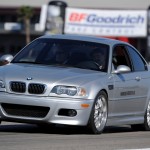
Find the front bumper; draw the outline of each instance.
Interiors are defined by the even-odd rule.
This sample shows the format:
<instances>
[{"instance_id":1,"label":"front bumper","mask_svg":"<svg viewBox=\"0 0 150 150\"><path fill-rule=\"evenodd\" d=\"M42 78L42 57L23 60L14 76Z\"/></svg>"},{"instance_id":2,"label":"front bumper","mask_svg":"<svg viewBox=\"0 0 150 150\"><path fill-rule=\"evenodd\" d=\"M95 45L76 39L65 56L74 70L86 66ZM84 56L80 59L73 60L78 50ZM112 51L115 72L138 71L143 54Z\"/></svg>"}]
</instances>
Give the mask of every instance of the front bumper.
<instances>
[{"instance_id":1,"label":"front bumper","mask_svg":"<svg viewBox=\"0 0 150 150\"><path fill-rule=\"evenodd\" d=\"M93 100L79 99L66 98L54 97L45 97L33 96L29 96L18 94L11 94L3 92L0 92L0 119L1 121L5 120L6 121L19 122L38 123L54 123L58 124L75 125L87 125L91 111L93 103ZM47 116L41 117L34 117L22 116L21 114L16 115L7 113L3 107L3 104L10 104L21 106L31 106L36 107L34 106L41 107L49 107L50 109L46 115ZM74 117L68 116L59 115L59 111L62 109L72 109L76 111L77 113ZM86 108L81 107L81 104L89 104L89 106L90 107Z\"/></svg>"}]
</instances>

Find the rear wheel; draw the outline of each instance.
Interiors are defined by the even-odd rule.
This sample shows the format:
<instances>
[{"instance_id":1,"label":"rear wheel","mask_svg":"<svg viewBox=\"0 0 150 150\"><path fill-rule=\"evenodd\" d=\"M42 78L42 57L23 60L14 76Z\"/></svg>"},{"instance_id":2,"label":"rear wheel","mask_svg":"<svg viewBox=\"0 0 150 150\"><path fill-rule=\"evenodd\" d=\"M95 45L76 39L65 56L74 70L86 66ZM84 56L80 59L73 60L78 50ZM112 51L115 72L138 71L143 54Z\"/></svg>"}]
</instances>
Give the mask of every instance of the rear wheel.
<instances>
[{"instance_id":1,"label":"rear wheel","mask_svg":"<svg viewBox=\"0 0 150 150\"><path fill-rule=\"evenodd\" d=\"M132 129L138 131L136 130L141 130L150 131L150 100L147 106L147 107L144 118L144 124L132 125L131 124Z\"/></svg>"},{"instance_id":2,"label":"rear wheel","mask_svg":"<svg viewBox=\"0 0 150 150\"><path fill-rule=\"evenodd\" d=\"M107 119L108 108L107 107L107 96L105 92L103 91L101 91L96 98L92 109L90 117L88 126L92 132L92 133L97 134L103 133L102 132L104 129Z\"/></svg>"},{"instance_id":3,"label":"rear wheel","mask_svg":"<svg viewBox=\"0 0 150 150\"><path fill-rule=\"evenodd\" d=\"M150 131L150 101L149 101L146 112L145 113L144 119L145 117L144 122L144 128L146 131Z\"/></svg>"}]
</instances>

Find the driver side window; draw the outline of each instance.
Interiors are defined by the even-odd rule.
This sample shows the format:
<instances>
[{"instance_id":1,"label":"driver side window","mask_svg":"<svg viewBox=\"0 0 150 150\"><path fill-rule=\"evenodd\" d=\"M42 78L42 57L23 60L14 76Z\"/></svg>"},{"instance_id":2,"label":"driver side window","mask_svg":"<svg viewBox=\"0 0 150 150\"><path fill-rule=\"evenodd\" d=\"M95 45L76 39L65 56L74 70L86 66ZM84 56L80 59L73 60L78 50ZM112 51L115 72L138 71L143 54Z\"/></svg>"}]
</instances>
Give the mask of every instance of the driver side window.
<instances>
[{"instance_id":1,"label":"driver side window","mask_svg":"<svg viewBox=\"0 0 150 150\"><path fill-rule=\"evenodd\" d=\"M126 50L124 46L120 45L118 45L114 47L113 51L112 62L114 69L118 69L116 68L120 65L123 65L128 66L132 71L130 60Z\"/></svg>"}]
</instances>

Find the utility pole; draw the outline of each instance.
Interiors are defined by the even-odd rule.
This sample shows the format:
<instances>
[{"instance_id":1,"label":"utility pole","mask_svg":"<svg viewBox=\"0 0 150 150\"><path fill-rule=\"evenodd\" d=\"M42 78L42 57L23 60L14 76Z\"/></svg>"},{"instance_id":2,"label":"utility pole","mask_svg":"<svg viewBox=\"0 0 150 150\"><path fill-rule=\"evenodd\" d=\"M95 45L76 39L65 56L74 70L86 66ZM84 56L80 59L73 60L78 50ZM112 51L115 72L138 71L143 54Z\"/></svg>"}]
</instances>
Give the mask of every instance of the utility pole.
<instances>
[{"instance_id":1,"label":"utility pole","mask_svg":"<svg viewBox=\"0 0 150 150\"><path fill-rule=\"evenodd\" d=\"M59 1L50 1L48 4L47 17L46 24L46 28L45 26L46 30L46 34L62 34L64 33L64 29L65 15L65 10L67 6L67 3L57 0Z\"/></svg>"}]
</instances>

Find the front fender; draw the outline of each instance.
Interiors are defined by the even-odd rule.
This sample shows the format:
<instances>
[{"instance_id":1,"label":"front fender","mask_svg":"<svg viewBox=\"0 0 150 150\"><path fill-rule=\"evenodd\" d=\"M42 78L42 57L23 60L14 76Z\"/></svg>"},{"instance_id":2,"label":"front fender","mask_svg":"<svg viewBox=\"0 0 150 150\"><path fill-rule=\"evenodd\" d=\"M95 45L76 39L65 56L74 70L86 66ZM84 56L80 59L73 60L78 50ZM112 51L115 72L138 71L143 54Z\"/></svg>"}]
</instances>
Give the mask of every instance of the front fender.
<instances>
[{"instance_id":1,"label":"front fender","mask_svg":"<svg viewBox=\"0 0 150 150\"><path fill-rule=\"evenodd\" d=\"M93 99L93 101L101 90L105 90L108 96L108 86L106 81L102 79L103 80L95 80L87 83L83 86L86 88L88 95L88 99Z\"/></svg>"}]
</instances>

